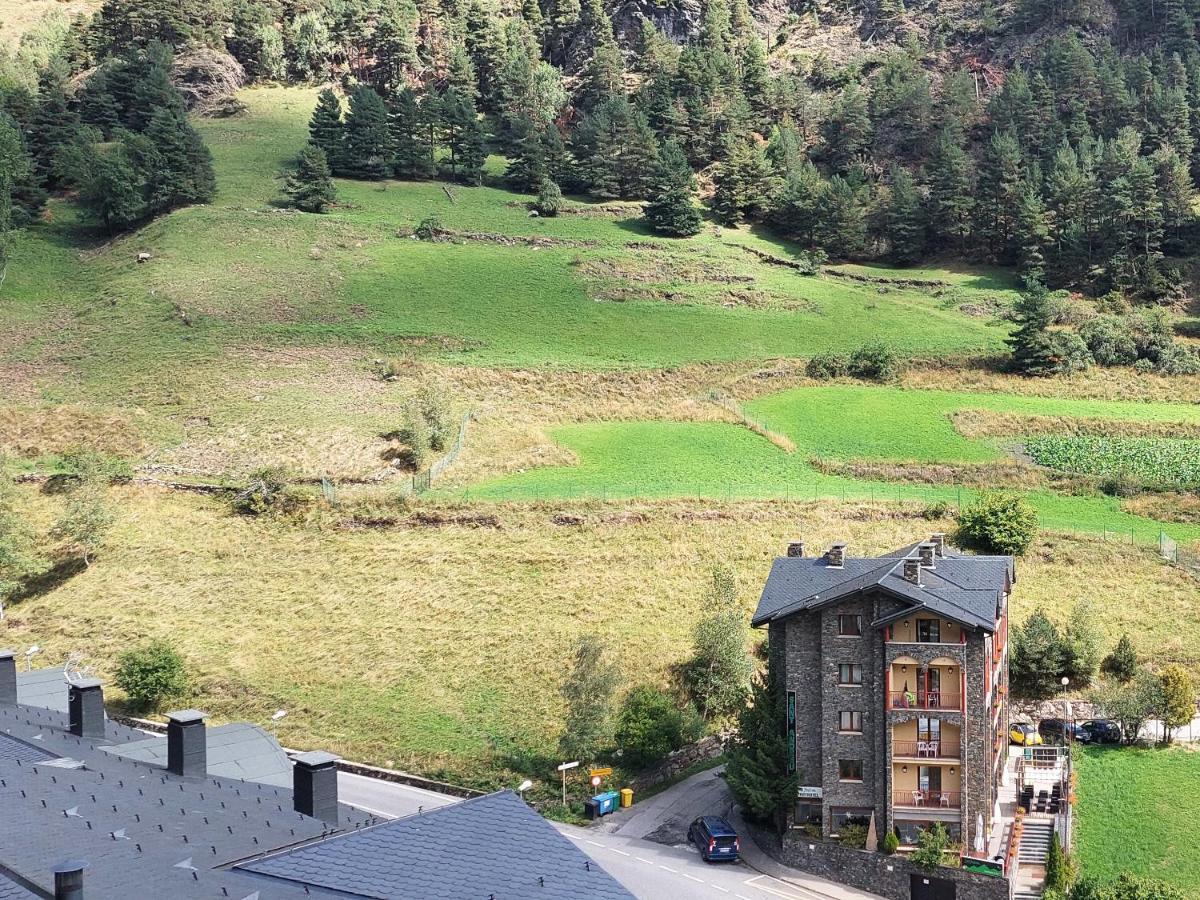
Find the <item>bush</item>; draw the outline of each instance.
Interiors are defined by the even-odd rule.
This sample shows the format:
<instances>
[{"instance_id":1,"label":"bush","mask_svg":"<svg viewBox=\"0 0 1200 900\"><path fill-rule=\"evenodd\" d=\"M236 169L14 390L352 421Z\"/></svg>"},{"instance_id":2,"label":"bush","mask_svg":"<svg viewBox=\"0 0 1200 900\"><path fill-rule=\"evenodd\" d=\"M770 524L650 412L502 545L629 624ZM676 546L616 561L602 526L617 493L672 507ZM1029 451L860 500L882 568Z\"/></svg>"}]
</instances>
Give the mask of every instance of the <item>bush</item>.
<instances>
[{"instance_id":1,"label":"bush","mask_svg":"<svg viewBox=\"0 0 1200 900\"><path fill-rule=\"evenodd\" d=\"M866 846L866 842L868 834L868 826L863 824L848 822L839 828L838 834L840 843L848 847L855 849L864 849Z\"/></svg>"},{"instance_id":2,"label":"bush","mask_svg":"<svg viewBox=\"0 0 1200 900\"><path fill-rule=\"evenodd\" d=\"M1053 374L1059 375L1070 374L1088 369L1093 361L1091 353L1084 341L1079 335L1071 331L1058 330L1047 332L1048 349L1054 361Z\"/></svg>"},{"instance_id":3,"label":"bush","mask_svg":"<svg viewBox=\"0 0 1200 900\"><path fill-rule=\"evenodd\" d=\"M557 216L562 206L563 198L559 186L552 180L548 178L543 178L540 184L538 195L534 203L535 210L542 216L553 217Z\"/></svg>"},{"instance_id":4,"label":"bush","mask_svg":"<svg viewBox=\"0 0 1200 900\"><path fill-rule=\"evenodd\" d=\"M1032 544L1038 534L1038 518L1035 509L1022 496L997 493L985 493L958 514L958 543L985 553L1022 555Z\"/></svg>"},{"instance_id":5,"label":"bush","mask_svg":"<svg viewBox=\"0 0 1200 900\"><path fill-rule=\"evenodd\" d=\"M894 831L890 831L885 835L881 845L881 850L886 855L893 855L898 851L900 843L899 839Z\"/></svg>"},{"instance_id":6,"label":"bush","mask_svg":"<svg viewBox=\"0 0 1200 900\"><path fill-rule=\"evenodd\" d=\"M847 373L854 377L881 382L891 382L899 376L899 362L893 350L882 343L875 342L863 346L853 352L850 356L847 367Z\"/></svg>"},{"instance_id":7,"label":"bush","mask_svg":"<svg viewBox=\"0 0 1200 900\"><path fill-rule=\"evenodd\" d=\"M1136 675L1138 664L1138 659L1128 634L1123 634L1111 653L1101 661L1101 671L1123 682L1128 682Z\"/></svg>"},{"instance_id":8,"label":"bush","mask_svg":"<svg viewBox=\"0 0 1200 900\"><path fill-rule=\"evenodd\" d=\"M413 469L418 471L424 467L433 448L433 438L431 429L419 402L414 400L406 404L403 425L395 432L396 436L405 446L403 459Z\"/></svg>"},{"instance_id":9,"label":"bush","mask_svg":"<svg viewBox=\"0 0 1200 900\"><path fill-rule=\"evenodd\" d=\"M683 680L690 695L705 719L720 718L734 715L744 707L749 696L754 665L746 646L746 618L737 602L734 575L728 568L718 565L713 568L710 584L705 594L703 605L709 612L694 628L692 657L682 666Z\"/></svg>"},{"instance_id":10,"label":"bush","mask_svg":"<svg viewBox=\"0 0 1200 900\"><path fill-rule=\"evenodd\" d=\"M811 378L823 380L827 380L846 376L848 369L848 361L845 356L837 353L828 352L820 354L811 358L806 365L806 375Z\"/></svg>"},{"instance_id":11,"label":"bush","mask_svg":"<svg viewBox=\"0 0 1200 900\"><path fill-rule=\"evenodd\" d=\"M1177 344L1173 344L1161 351L1157 364L1157 370L1162 374L1174 376L1200 374L1200 356L1192 349Z\"/></svg>"},{"instance_id":12,"label":"bush","mask_svg":"<svg viewBox=\"0 0 1200 900\"><path fill-rule=\"evenodd\" d=\"M928 504L921 510L921 518L928 520L940 520L946 518L950 513L952 508L947 501L938 500Z\"/></svg>"},{"instance_id":13,"label":"bush","mask_svg":"<svg viewBox=\"0 0 1200 900\"><path fill-rule=\"evenodd\" d=\"M420 414L428 427L430 449L439 453L445 451L451 443L454 429L447 402L440 389L426 384L419 393L417 399Z\"/></svg>"},{"instance_id":14,"label":"bush","mask_svg":"<svg viewBox=\"0 0 1200 900\"><path fill-rule=\"evenodd\" d=\"M440 219L434 216L430 216L423 219L418 225L414 232L415 236L421 240L432 240L445 232Z\"/></svg>"},{"instance_id":15,"label":"bush","mask_svg":"<svg viewBox=\"0 0 1200 900\"><path fill-rule=\"evenodd\" d=\"M120 655L114 681L126 694L133 705L140 709L155 709L162 701L180 696L187 690L188 682L184 661L180 654L169 644L164 641L152 641L142 646L127 651Z\"/></svg>"},{"instance_id":16,"label":"bush","mask_svg":"<svg viewBox=\"0 0 1200 900\"><path fill-rule=\"evenodd\" d=\"M681 709L673 698L657 688L645 686L633 689L626 697L619 712L615 737L625 762L636 769L651 765L700 735L702 731L698 716L691 706Z\"/></svg>"},{"instance_id":17,"label":"bush","mask_svg":"<svg viewBox=\"0 0 1200 900\"><path fill-rule=\"evenodd\" d=\"M1124 321L1114 316L1098 316L1084 323L1080 329L1080 335L1096 363L1103 366L1131 365L1137 360L1137 346L1129 329Z\"/></svg>"},{"instance_id":18,"label":"bush","mask_svg":"<svg viewBox=\"0 0 1200 900\"><path fill-rule=\"evenodd\" d=\"M234 496L232 504L235 511L248 515L261 515L278 505L285 495L287 484L285 471L280 467L267 467L251 474L248 485Z\"/></svg>"}]
</instances>

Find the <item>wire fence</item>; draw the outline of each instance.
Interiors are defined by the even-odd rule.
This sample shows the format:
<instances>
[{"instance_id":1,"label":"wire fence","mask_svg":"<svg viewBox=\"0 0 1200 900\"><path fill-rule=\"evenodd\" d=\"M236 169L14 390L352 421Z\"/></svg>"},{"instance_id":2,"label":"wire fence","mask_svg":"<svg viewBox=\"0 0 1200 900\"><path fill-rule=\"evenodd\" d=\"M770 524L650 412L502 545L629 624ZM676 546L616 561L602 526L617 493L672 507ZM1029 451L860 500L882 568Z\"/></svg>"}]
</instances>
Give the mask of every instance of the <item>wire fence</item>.
<instances>
[{"instance_id":1,"label":"wire fence","mask_svg":"<svg viewBox=\"0 0 1200 900\"><path fill-rule=\"evenodd\" d=\"M455 440L444 455L435 461L427 470L413 474L409 478L409 483L404 493L417 495L429 490L435 480L454 462L465 445L468 425L473 416L473 411L467 411L461 420Z\"/></svg>"},{"instance_id":2,"label":"wire fence","mask_svg":"<svg viewBox=\"0 0 1200 900\"><path fill-rule=\"evenodd\" d=\"M1200 555L1185 548L1181 548L1178 542L1165 533L1160 533L1159 544L1160 553L1163 558L1200 576Z\"/></svg>"}]
</instances>

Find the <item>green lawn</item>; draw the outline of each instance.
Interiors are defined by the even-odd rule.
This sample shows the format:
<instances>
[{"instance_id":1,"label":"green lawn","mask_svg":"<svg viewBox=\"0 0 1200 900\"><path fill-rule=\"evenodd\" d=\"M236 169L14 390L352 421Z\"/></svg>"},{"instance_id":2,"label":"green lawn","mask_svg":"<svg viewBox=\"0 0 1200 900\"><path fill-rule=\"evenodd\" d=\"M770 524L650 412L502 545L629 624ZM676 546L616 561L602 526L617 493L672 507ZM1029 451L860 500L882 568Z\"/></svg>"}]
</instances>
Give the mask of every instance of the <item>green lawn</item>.
<instances>
[{"instance_id":1,"label":"green lawn","mask_svg":"<svg viewBox=\"0 0 1200 900\"><path fill-rule=\"evenodd\" d=\"M1200 858L1195 851L1196 835L1200 829L1200 754L1183 750L1084 749L1076 755L1079 779L1076 827L1076 852L1085 875L1108 879L1125 870L1170 881L1193 896L1200 896Z\"/></svg>"},{"instance_id":2,"label":"green lawn","mask_svg":"<svg viewBox=\"0 0 1200 900\"><path fill-rule=\"evenodd\" d=\"M1185 405L1128 403L910 390L852 385L833 385L782 392L749 404L750 411L795 441L798 450L790 455L745 428L727 423L642 422L566 425L551 429L551 437L577 455L578 465L535 468L469 488L467 496L478 499L516 499L574 497L667 497L762 498L833 497L960 502L973 492L951 487L872 482L824 474L810 466L811 457L932 462L980 462L1000 458L1001 452L992 445L958 436L947 415L955 410L974 407L1031 414L1181 422L1200 421L1200 408ZM1162 528L1182 541L1200 537L1200 527L1168 525L1125 513L1116 499L1104 496L1066 496L1043 491L1028 493L1048 529L1096 532L1113 530L1150 543Z\"/></svg>"}]
</instances>

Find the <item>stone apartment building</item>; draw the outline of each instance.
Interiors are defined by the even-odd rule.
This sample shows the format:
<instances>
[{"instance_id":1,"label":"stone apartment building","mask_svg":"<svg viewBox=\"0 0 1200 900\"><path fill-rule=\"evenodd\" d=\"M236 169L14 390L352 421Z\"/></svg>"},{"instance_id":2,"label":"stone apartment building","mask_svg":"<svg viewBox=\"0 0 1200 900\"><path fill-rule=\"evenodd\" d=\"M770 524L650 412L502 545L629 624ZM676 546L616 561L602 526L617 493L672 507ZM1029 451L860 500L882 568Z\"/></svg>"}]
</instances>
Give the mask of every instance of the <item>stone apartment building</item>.
<instances>
[{"instance_id":1,"label":"stone apartment building","mask_svg":"<svg viewBox=\"0 0 1200 900\"><path fill-rule=\"evenodd\" d=\"M868 825L873 814L879 838L894 829L903 847L914 844L920 829L939 821L970 849L981 825L985 839L998 812L997 798L1008 743L1008 599L1015 577L1013 558L959 555L950 551L940 533L928 540L880 557L851 557L845 544L836 544L819 556L806 556L803 542L793 542L772 567L752 623L768 627L771 673L787 691L787 729L800 789L787 825L832 837L848 824Z\"/></svg>"}]
</instances>

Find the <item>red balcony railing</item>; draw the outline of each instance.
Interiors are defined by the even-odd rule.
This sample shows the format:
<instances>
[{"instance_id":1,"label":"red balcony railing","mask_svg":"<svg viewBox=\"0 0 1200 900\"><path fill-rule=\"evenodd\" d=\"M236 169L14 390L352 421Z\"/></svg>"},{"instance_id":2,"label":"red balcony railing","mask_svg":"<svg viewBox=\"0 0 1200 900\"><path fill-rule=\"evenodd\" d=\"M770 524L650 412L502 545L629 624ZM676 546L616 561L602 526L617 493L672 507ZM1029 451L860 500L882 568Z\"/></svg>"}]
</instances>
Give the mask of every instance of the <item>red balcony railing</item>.
<instances>
[{"instance_id":1,"label":"red balcony railing","mask_svg":"<svg viewBox=\"0 0 1200 900\"><path fill-rule=\"evenodd\" d=\"M893 805L914 808L940 808L959 809L961 804L961 793L956 791L926 790L917 789L911 790L902 790L896 789L893 794Z\"/></svg>"},{"instance_id":2,"label":"red balcony railing","mask_svg":"<svg viewBox=\"0 0 1200 900\"><path fill-rule=\"evenodd\" d=\"M892 691L889 696L889 704L891 709L911 709L961 711L962 707L962 697L958 692L938 691L920 691L898 692Z\"/></svg>"},{"instance_id":3,"label":"red balcony railing","mask_svg":"<svg viewBox=\"0 0 1200 900\"><path fill-rule=\"evenodd\" d=\"M893 741L893 756L902 756L919 758L942 759L958 758L960 754L960 742L956 740L948 740L935 739L931 740L903 741Z\"/></svg>"}]
</instances>

